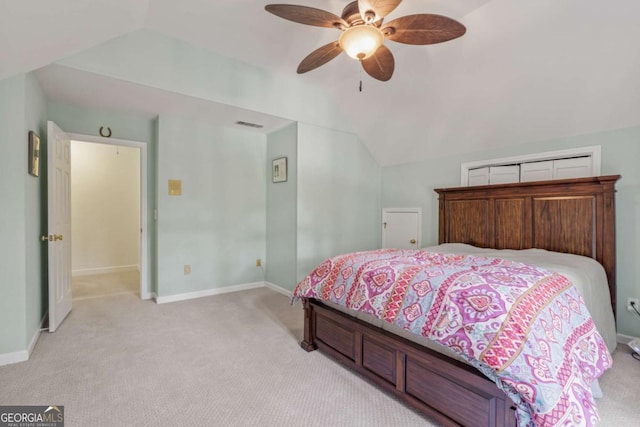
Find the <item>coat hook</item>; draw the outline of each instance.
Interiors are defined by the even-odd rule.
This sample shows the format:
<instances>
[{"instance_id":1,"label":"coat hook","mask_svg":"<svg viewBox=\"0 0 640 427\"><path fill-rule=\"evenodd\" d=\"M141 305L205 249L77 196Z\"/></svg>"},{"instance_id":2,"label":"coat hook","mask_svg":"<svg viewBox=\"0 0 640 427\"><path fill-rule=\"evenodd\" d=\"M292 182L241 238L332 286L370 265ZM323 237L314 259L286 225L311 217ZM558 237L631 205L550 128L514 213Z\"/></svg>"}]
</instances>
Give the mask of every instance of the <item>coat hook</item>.
<instances>
[{"instance_id":1,"label":"coat hook","mask_svg":"<svg viewBox=\"0 0 640 427\"><path fill-rule=\"evenodd\" d=\"M112 136L112 132L109 126L108 128L107 126L108 134L104 134L103 131L103 127L101 126L99 130L100 135L103 137L104 137L108 138Z\"/></svg>"}]
</instances>

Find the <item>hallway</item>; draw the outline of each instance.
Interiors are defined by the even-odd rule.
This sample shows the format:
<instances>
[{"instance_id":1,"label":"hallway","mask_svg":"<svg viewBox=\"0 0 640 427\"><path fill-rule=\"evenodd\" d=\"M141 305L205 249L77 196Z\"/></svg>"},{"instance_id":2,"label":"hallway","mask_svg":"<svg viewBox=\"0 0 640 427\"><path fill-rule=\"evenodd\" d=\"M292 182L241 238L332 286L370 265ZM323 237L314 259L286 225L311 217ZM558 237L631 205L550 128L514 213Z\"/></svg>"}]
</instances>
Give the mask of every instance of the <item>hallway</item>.
<instances>
[{"instance_id":1,"label":"hallway","mask_svg":"<svg viewBox=\"0 0 640 427\"><path fill-rule=\"evenodd\" d=\"M72 294L74 300L84 299L123 294L133 294L140 297L140 278L139 271L128 271L102 274L77 276L72 277Z\"/></svg>"}]
</instances>

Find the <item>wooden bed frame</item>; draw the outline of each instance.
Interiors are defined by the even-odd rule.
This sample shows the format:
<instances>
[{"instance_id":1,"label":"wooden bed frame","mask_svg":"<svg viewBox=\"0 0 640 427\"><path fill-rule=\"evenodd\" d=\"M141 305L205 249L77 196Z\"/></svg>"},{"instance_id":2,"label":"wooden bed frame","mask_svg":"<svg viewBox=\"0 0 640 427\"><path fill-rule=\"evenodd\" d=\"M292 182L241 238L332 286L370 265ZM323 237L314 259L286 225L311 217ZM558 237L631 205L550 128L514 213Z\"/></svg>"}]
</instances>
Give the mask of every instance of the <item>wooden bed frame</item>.
<instances>
[{"instance_id":1,"label":"wooden bed frame","mask_svg":"<svg viewBox=\"0 0 640 427\"><path fill-rule=\"evenodd\" d=\"M436 189L439 196L439 243L467 243L476 246L501 249L538 248L593 257L602 264L608 277L613 309L615 314L615 184L620 175L512 184ZM433 419L447 426L516 426L515 409L510 399L492 382L472 367L371 325L313 299L304 299L304 338L300 345L307 351L319 349Z\"/></svg>"}]
</instances>

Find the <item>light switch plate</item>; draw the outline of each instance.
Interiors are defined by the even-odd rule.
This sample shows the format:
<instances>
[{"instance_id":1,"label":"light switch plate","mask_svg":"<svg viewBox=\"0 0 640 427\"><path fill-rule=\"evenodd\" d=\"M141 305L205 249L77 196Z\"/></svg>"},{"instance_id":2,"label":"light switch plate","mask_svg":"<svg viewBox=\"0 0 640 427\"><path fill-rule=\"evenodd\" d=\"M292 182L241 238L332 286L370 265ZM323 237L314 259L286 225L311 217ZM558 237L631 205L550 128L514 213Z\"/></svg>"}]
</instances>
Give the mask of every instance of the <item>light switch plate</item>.
<instances>
[{"instance_id":1,"label":"light switch plate","mask_svg":"<svg viewBox=\"0 0 640 427\"><path fill-rule=\"evenodd\" d=\"M182 193L182 181L180 180L175 180L171 179L169 180L168 181L168 194L171 196L180 196Z\"/></svg>"}]
</instances>

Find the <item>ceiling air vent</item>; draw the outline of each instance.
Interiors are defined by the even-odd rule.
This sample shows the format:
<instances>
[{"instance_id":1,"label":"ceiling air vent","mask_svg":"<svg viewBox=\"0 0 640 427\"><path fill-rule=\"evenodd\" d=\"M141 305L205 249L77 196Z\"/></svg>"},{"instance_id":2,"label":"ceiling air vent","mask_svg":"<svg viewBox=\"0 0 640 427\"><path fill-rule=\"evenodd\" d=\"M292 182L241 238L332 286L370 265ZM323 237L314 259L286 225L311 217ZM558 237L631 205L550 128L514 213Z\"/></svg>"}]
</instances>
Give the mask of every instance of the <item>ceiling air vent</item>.
<instances>
[{"instance_id":1,"label":"ceiling air vent","mask_svg":"<svg viewBox=\"0 0 640 427\"><path fill-rule=\"evenodd\" d=\"M241 121L236 121L235 124L248 127L255 128L262 128L265 126L263 125L249 122Z\"/></svg>"}]
</instances>

